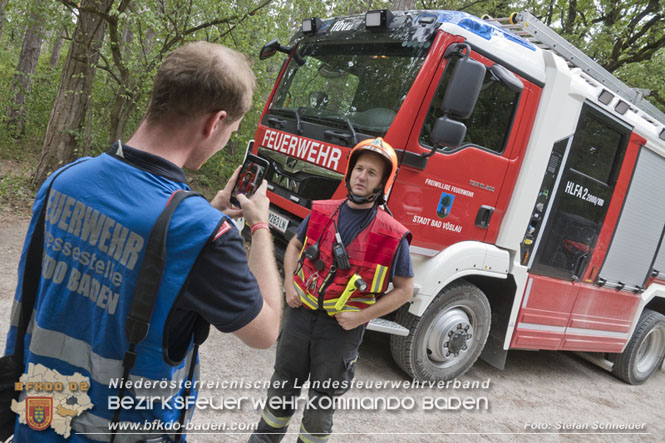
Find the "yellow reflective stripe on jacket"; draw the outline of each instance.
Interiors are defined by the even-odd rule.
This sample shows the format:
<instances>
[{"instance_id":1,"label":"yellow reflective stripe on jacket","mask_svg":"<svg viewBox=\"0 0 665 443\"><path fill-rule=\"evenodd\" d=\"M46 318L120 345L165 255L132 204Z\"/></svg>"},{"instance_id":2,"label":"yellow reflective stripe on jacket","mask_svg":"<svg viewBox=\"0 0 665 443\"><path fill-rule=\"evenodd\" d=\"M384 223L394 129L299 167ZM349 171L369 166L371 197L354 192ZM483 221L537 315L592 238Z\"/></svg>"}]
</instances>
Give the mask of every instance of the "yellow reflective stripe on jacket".
<instances>
[{"instance_id":1,"label":"yellow reflective stripe on jacket","mask_svg":"<svg viewBox=\"0 0 665 443\"><path fill-rule=\"evenodd\" d=\"M371 296L360 297L350 298L344 306L347 306L351 302L364 303L370 305L376 303L376 298ZM325 300L323 306L326 310L330 310L327 308L336 308L336 301L339 299L332 299L330 300Z\"/></svg>"},{"instance_id":2,"label":"yellow reflective stripe on jacket","mask_svg":"<svg viewBox=\"0 0 665 443\"><path fill-rule=\"evenodd\" d=\"M330 435L315 435L308 432L304 426L304 424L301 424L299 439L307 443L326 443L328 440Z\"/></svg>"},{"instance_id":3,"label":"yellow reflective stripe on jacket","mask_svg":"<svg viewBox=\"0 0 665 443\"><path fill-rule=\"evenodd\" d=\"M373 296L361 296L357 297L353 297L349 299L347 303L353 302L364 303L370 305L376 303L376 298Z\"/></svg>"},{"instance_id":4,"label":"yellow reflective stripe on jacket","mask_svg":"<svg viewBox=\"0 0 665 443\"><path fill-rule=\"evenodd\" d=\"M353 312L360 311L360 308L359 308L352 306L345 305L342 309L335 313L344 312Z\"/></svg>"},{"instance_id":5,"label":"yellow reflective stripe on jacket","mask_svg":"<svg viewBox=\"0 0 665 443\"><path fill-rule=\"evenodd\" d=\"M299 287L299 285L294 282L294 285L299 296L302 302L309 307L314 310L316 310L318 306L317 307L318 300L317 300L308 293L304 291L303 290L303 289Z\"/></svg>"},{"instance_id":6,"label":"yellow reflective stripe on jacket","mask_svg":"<svg viewBox=\"0 0 665 443\"><path fill-rule=\"evenodd\" d=\"M291 416L283 417L279 417L270 412L267 407L262 411L261 417L271 427L276 429L280 429L288 426Z\"/></svg>"},{"instance_id":7,"label":"yellow reflective stripe on jacket","mask_svg":"<svg viewBox=\"0 0 665 443\"><path fill-rule=\"evenodd\" d=\"M299 257L302 257L302 255L305 249L307 242L308 238L309 237L305 236L300 252Z\"/></svg>"},{"instance_id":8,"label":"yellow reflective stripe on jacket","mask_svg":"<svg viewBox=\"0 0 665 443\"><path fill-rule=\"evenodd\" d=\"M376 303L376 297L372 295L362 296L349 298L344 306L338 309L336 305L339 298L325 300L323 304L323 308L331 315L341 312L348 311L356 311L360 310L358 307L350 306L349 303L354 302L359 303L363 303L369 305Z\"/></svg>"},{"instance_id":9,"label":"yellow reflective stripe on jacket","mask_svg":"<svg viewBox=\"0 0 665 443\"><path fill-rule=\"evenodd\" d=\"M372 284L370 291L376 293L381 292L387 273L388 267L380 265L377 265Z\"/></svg>"},{"instance_id":10,"label":"yellow reflective stripe on jacket","mask_svg":"<svg viewBox=\"0 0 665 443\"><path fill-rule=\"evenodd\" d=\"M335 304L326 304L324 301L324 309L330 317L338 313L343 312L351 312L358 311L361 309L360 308L352 306L346 305L344 306L340 309L336 309Z\"/></svg>"}]
</instances>

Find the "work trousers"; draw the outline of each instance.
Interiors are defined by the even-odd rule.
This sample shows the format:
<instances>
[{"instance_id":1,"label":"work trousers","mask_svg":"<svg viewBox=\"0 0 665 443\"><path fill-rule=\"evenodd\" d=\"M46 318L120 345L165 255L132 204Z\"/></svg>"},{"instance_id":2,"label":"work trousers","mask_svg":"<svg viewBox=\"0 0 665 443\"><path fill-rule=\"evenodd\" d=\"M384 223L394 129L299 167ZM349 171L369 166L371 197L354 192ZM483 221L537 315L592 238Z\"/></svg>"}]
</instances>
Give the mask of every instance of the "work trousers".
<instances>
[{"instance_id":1,"label":"work trousers","mask_svg":"<svg viewBox=\"0 0 665 443\"><path fill-rule=\"evenodd\" d=\"M304 406L302 423L299 432L298 441L309 443L326 442L332 430L334 409L332 405L334 397L344 394L349 388L354 375L358 351L365 329L365 324L347 332L339 325L336 319L327 315L323 310L312 311L303 307L296 309L288 307L283 328L278 341L274 371L268 393L268 400L257 429L249 439L249 443L266 442L273 443L281 441L287 430L289 421L297 406ZM310 383L308 398L297 402L303 384L309 377Z\"/></svg>"}]
</instances>

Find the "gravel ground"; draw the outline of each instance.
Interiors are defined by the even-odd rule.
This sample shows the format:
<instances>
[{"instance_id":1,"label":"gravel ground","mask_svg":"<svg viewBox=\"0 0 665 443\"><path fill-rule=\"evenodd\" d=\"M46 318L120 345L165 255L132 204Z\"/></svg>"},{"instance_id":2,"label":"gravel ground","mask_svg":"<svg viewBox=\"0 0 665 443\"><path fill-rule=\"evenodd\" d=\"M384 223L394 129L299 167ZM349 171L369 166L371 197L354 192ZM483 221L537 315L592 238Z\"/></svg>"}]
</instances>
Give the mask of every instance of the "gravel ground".
<instances>
[{"instance_id":1,"label":"gravel ground","mask_svg":"<svg viewBox=\"0 0 665 443\"><path fill-rule=\"evenodd\" d=\"M529 441L566 441L579 442L631 441L661 442L665 433L665 408L662 402L665 397L665 372L662 368L642 386L631 386L620 381L601 369L570 353L545 351L534 352L513 351L509 353L505 371L499 371L481 361L458 381L470 385L479 383L479 387L416 388L404 386L411 381L391 359L387 336L368 330L355 373L357 382L376 384L371 388L354 387L343 398L354 399L361 407L341 409L336 412L333 442ZM201 381L218 384L216 388L202 390L200 398L208 398L216 409L198 409L192 423L201 430L189 432L188 440L194 442L247 441L246 429L257 421L260 413L254 403L264 399L265 389L253 387L270 379L274 357L274 346L268 350L249 349L232 335L211 331L211 336L201 350ZM28 221L23 217L0 211L0 248L3 262L0 268L0 324L2 331L6 331L16 282L16 270ZM295 441L302 409L296 415L286 441ZM211 426L227 429L212 434L204 429ZM380 382L386 384L397 383L397 387L375 386ZM0 334L0 344L4 347L5 334ZM460 399L467 407L455 408ZM252 386L222 386L223 383Z\"/></svg>"}]
</instances>

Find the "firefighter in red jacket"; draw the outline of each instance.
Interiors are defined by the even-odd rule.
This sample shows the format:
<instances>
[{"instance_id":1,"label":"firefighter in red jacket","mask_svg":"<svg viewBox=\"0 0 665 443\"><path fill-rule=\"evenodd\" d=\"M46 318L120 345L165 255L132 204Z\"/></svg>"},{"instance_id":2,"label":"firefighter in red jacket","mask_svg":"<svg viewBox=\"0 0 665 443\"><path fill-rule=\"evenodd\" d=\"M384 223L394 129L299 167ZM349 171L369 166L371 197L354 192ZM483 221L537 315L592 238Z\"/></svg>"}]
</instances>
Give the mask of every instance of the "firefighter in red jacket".
<instances>
[{"instance_id":1,"label":"firefighter in red jacket","mask_svg":"<svg viewBox=\"0 0 665 443\"><path fill-rule=\"evenodd\" d=\"M380 138L361 141L351 152L345 176L348 195L346 200L313 201L311 213L302 223L287 248L284 259L285 278L287 309L284 326L277 347L276 360L267 403L256 431L250 438L250 442L279 442L284 436L296 406L305 405L298 441L311 442L325 442L331 433L335 398L350 389L360 346L367 322L394 311L413 296L413 274L408 246L412 235L382 207L397 172L397 158L393 148ZM309 379L309 398L298 401L301 386ZM394 289L385 292L391 279Z\"/></svg>"}]
</instances>

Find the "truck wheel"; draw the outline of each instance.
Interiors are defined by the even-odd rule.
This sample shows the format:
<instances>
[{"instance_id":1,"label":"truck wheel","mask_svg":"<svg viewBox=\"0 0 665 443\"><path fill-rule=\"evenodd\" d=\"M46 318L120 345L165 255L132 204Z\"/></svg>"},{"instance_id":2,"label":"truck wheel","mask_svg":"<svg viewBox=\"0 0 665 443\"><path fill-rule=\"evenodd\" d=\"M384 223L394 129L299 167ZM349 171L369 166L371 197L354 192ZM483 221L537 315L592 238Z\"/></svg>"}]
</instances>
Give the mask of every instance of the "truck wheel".
<instances>
[{"instance_id":1,"label":"truck wheel","mask_svg":"<svg viewBox=\"0 0 665 443\"><path fill-rule=\"evenodd\" d=\"M406 306L399 310L395 321L408 328L410 332L408 336L391 335L391 351L394 359L401 368L416 380L450 380L464 373L475 363L485 344L489 333L491 318L489 302L483 292L473 284L463 281L457 281L444 288L435 298L421 318L410 314Z\"/></svg>"},{"instance_id":2,"label":"truck wheel","mask_svg":"<svg viewBox=\"0 0 665 443\"><path fill-rule=\"evenodd\" d=\"M665 357L665 316L649 309L645 309L641 315L635 330L628 344L622 353L614 356L613 374L627 383L635 385L641 384L647 380L654 372L660 368Z\"/></svg>"}]
</instances>

